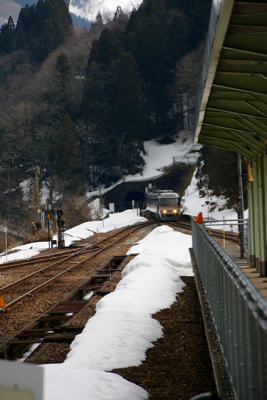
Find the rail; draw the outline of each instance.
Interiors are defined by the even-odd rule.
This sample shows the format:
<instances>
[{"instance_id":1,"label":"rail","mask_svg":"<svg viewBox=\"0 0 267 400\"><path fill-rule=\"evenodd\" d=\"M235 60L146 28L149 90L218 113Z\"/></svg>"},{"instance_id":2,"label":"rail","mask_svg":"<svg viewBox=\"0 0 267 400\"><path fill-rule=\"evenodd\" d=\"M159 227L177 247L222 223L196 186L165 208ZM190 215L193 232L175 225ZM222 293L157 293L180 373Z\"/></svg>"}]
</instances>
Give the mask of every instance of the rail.
<instances>
[{"instance_id":1,"label":"rail","mask_svg":"<svg viewBox=\"0 0 267 400\"><path fill-rule=\"evenodd\" d=\"M83 265L87 261L95 257L102 252L108 249L107 245L96 247L97 245L117 236L122 233L127 232L121 237L114 240L110 245L113 245L118 242L126 238L129 234L127 231L131 230L131 234L132 233L139 229L153 224L153 222L146 222L144 223L136 224L125 228L95 243L93 246L94 253L92 255L91 252L92 252L91 245L76 252L76 253L68 255L64 258L56 261L49 265L43 268L39 269L28 275L1 288L0 289L0 294L4 293L15 287L16 287L38 275L43 275L43 272L51 269L56 266L62 265L64 269L59 273L40 284L36 285L30 290L16 298L13 301L6 303L8 311L26 298L43 289L53 283L64 275ZM72 259L78 255L83 255L87 254L88 253L90 254L86 257L85 257L80 261L75 262L73 266L64 267L64 263ZM19 266L16 263L15 267ZM41 262L43 259L41 256Z\"/></svg>"},{"instance_id":2,"label":"rail","mask_svg":"<svg viewBox=\"0 0 267 400\"><path fill-rule=\"evenodd\" d=\"M191 220L192 228L193 250L197 270L216 330L219 341L230 375L236 398L240 400L266 400L267 388L267 301L261 296L248 279L232 260L209 234L201 224L196 225L193 219Z\"/></svg>"}]
</instances>

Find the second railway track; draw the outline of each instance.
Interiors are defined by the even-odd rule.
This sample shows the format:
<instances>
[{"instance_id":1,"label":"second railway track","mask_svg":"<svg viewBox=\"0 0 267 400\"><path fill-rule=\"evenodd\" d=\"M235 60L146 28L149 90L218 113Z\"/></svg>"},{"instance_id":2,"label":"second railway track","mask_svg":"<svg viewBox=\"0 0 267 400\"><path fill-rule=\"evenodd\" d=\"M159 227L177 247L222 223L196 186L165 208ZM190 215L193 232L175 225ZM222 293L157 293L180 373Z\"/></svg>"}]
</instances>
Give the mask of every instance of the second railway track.
<instances>
[{"instance_id":1,"label":"second railway track","mask_svg":"<svg viewBox=\"0 0 267 400\"><path fill-rule=\"evenodd\" d=\"M145 223L125 228L96 242L93 246L89 245L74 252L70 252L65 255L61 253L59 257L55 260L55 254L49 258L44 260L44 257L36 258L32 264L35 265L34 271L16 280L12 279L14 281L0 288L0 295L5 294L6 304L9 310L17 304L35 293L45 288L62 277L78 268L88 269L88 263L98 255L107 249L106 241L110 241L109 245L111 246L127 238L129 232L133 233L143 227L151 225L151 223ZM24 263L20 264L15 264L13 268L25 267ZM45 266L40 265L44 262L52 261L52 263ZM1 280L2 286L4 281L4 275ZM14 278L14 274L12 274L12 278Z\"/></svg>"},{"instance_id":2,"label":"second railway track","mask_svg":"<svg viewBox=\"0 0 267 400\"><path fill-rule=\"evenodd\" d=\"M83 247L77 250L71 254L67 253L65 257L56 259L52 258L52 263L47 264L47 260L44 261L36 258L34 263L25 265L24 263L19 267L17 263L13 267L6 270L2 269L0 295L4 297L4 300L7 306L7 312L5 313L7 338L15 332L50 308L51 306L59 301L68 293L80 286L94 274L101 264L108 262L108 252L110 258L116 255L125 254L133 242L145 236L153 227L154 223L143 223L138 224L114 231L110 235L105 234L101 240ZM0 340L3 344L3 332L0 328ZM134 238L130 239L130 231ZM109 243L109 248L107 248L107 240Z\"/></svg>"}]
</instances>

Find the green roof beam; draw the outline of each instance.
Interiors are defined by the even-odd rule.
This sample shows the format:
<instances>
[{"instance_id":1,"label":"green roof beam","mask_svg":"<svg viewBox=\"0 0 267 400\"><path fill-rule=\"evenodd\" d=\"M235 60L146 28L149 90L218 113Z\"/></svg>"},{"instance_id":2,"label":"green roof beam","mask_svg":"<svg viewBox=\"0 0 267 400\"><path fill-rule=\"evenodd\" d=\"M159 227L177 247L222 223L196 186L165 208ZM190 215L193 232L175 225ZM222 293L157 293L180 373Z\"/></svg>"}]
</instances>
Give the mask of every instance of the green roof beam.
<instances>
[{"instance_id":1,"label":"green roof beam","mask_svg":"<svg viewBox=\"0 0 267 400\"><path fill-rule=\"evenodd\" d=\"M232 142L227 142L225 143L229 148L229 149L233 150L242 155L247 159L251 160L253 159L253 155L254 153L245 148L243 147L245 146L235 144Z\"/></svg>"},{"instance_id":2,"label":"green roof beam","mask_svg":"<svg viewBox=\"0 0 267 400\"><path fill-rule=\"evenodd\" d=\"M208 127L217 128L215 129L219 131L222 130L233 130L243 132L248 132L255 133L250 129L245 130L243 129L238 129L238 124L234 124L234 127L233 125L229 126L223 125L222 124L223 121L220 121L220 119L216 119L216 121L212 123L212 121L208 122L207 123L205 118L203 125L203 126ZM209 120L211 119L210 117Z\"/></svg>"},{"instance_id":3,"label":"green roof beam","mask_svg":"<svg viewBox=\"0 0 267 400\"><path fill-rule=\"evenodd\" d=\"M267 115L266 115L260 111L256 110L255 107L251 107L255 112L250 114L244 110L250 108L250 105L247 102L243 101L236 105L235 109L231 109L231 105L229 105L229 101L224 101L226 107L227 106L229 107L227 108L222 108L223 104L217 104L220 105L220 108L216 107L215 106L213 101L209 101L206 114L210 111L217 112L225 113L226 115L230 115L231 117L240 116L246 116L248 115L252 117L259 118L267 118ZM237 110L238 106L240 106L238 112Z\"/></svg>"},{"instance_id":4,"label":"green roof beam","mask_svg":"<svg viewBox=\"0 0 267 400\"><path fill-rule=\"evenodd\" d=\"M223 141L211 139L205 139L201 136L199 143L205 145L219 148L227 150L229 150L229 146L226 145Z\"/></svg>"},{"instance_id":5,"label":"green roof beam","mask_svg":"<svg viewBox=\"0 0 267 400\"><path fill-rule=\"evenodd\" d=\"M246 101L245 103L252 108L262 114L267 117L267 113L266 115L267 109L267 108L266 106L266 112L263 112L263 111L258 108L257 108L252 104L250 102ZM256 104L258 105L258 101L257 104L255 101L255 105Z\"/></svg>"},{"instance_id":6,"label":"green roof beam","mask_svg":"<svg viewBox=\"0 0 267 400\"><path fill-rule=\"evenodd\" d=\"M217 88L223 91L226 90L241 92L252 94L261 95L265 95L266 87L263 85L261 85L263 92L259 92L252 90L249 89L249 88L232 86L219 84L217 83L213 83L213 87L216 89Z\"/></svg>"},{"instance_id":7,"label":"green roof beam","mask_svg":"<svg viewBox=\"0 0 267 400\"><path fill-rule=\"evenodd\" d=\"M222 49L223 50L239 53L245 54L253 56L258 56L262 57L267 58L267 54L255 51L251 51L246 49L241 49L225 46L223 46Z\"/></svg>"},{"instance_id":8,"label":"green roof beam","mask_svg":"<svg viewBox=\"0 0 267 400\"><path fill-rule=\"evenodd\" d=\"M217 71L217 76L221 75L224 76L231 76L252 77L259 77L265 79L267 79L267 76L261 73L250 72L232 71L223 71L219 70L221 71Z\"/></svg>"},{"instance_id":9,"label":"green roof beam","mask_svg":"<svg viewBox=\"0 0 267 400\"><path fill-rule=\"evenodd\" d=\"M265 145L261 143L254 138L250 135L244 132L242 134L234 131L228 132L220 132L208 131L202 130L201 135L201 137L208 138L216 138L219 140L234 142L241 144L243 143L244 144L251 148L255 151L259 153L263 153L265 150Z\"/></svg>"},{"instance_id":10,"label":"green roof beam","mask_svg":"<svg viewBox=\"0 0 267 400\"><path fill-rule=\"evenodd\" d=\"M201 137L215 139L221 140L228 141L240 142L239 138L234 138L230 133L226 132L220 133L219 137L217 133L218 132L210 131L202 131L201 135L203 136Z\"/></svg>"},{"instance_id":11,"label":"green roof beam","mask_svg":"<svg viewBox=\"0 0 267 400\"><path fill-rule=\"evenodd\" d=\"M254 138L252 136L245 133L241 134L237 132L232 131L231 134L232 134L234 138L239 139L239 141L241 144L243 143L257 152L263 154L265 150L265 145L261 143Z\"/></svg>"},{"instance_id":12,"label":"green roof beam","mask_svg":"<svg viewBox=\"0 0 267 400\"><path fill-rule=\"evenodd\" d=\"M244 118L235 119L235 121L245 128L249 129L251 131L261 137L262 139L267 140L267 129L266 131L257 126L259 125L258 124L256 125L257 122L254 118L252 122L250 119L246 118L242 117Z\"/></svg>"}]
</instances>

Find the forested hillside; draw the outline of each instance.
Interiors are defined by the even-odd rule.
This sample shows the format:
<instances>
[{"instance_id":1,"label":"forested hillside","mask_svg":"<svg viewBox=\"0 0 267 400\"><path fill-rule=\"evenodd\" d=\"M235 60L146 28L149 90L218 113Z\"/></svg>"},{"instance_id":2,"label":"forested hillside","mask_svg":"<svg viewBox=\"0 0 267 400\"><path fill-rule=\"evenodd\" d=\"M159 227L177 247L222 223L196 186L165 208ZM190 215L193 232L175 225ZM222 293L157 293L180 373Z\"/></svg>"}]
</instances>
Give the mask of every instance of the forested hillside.
<instances>
[{"instance_id":1,"label":"forested hillside","mask_svg":"<svg viewBox=\"0 0 267 400\"><path fill-rule=\"evenodd\" d=\"M15 219L21 217L23 203L20 183L30 176L34 177L33 171L38 167L39 186L45 182L50 187L50 198L56 190L60 197L71 193L79 195L103 182L107 186L125 174L137 172L142 166L143 141L152 138L175 134L181 129L191 127L194 104L209 17L211 0L145 0L138 10L126 15L118 8L113 20L104 25L100 13L90 30L75 30L68 9L68 0L39 0L38 4L22 7L17 23L10 17L8 23L2 26L0 34L0 135L2 143L0 154L1 166L0 199L2 216L11 215Z\"/></svg>"}]
</instances>

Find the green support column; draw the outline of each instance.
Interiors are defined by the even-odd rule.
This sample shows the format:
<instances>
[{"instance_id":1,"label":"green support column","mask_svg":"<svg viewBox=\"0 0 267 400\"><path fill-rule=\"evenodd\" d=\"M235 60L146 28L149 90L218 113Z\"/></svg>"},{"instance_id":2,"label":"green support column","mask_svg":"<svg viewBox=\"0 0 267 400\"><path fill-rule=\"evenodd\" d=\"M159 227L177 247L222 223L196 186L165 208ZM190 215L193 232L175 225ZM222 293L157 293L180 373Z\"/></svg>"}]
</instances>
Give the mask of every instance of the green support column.
<instances>
[{"instance_id":1,"label":"green support column","mask_svg":"<svg viewBox=\"0 0 267 400\"><path fill-rule=\"evenodd\" d=\"M265 222L264 226L265 230L265 250L267 253L267 154L264 154L263 161L263 188L264 186L263 195L264 206L265 218ZM267 275L267 271L265 269L265 271ZM267 276L266 274L265 276Z\"/></svg>"},{"instance_id":2,"label":"green support column","mask_svg":"<svg viewBox=\"0 0 267 400\"><path fill-rule=\"evenodd\" d=\"M255 237L254 235L255 242L254 240L255 246L255 265L257 272L260 272L260 245L259 224L259 217L258 196L258 168L257 161L253 159L253 180L254 178L253 187L253 203L254 207L253 211L254 225L255 229L254 231Z\"/></svg>"},{"instance_id":3,"label":"green support column","mask_svg":"<svg viewBox=\"0 0 267 400\"><path fill-rule=\"evenodd\" d=\"M267 276L267 270L266 247L266 243L265 220L265 212L263 182L263 160L261 155L259 155L258 158L258 194L259 216L259 224L260 246L260 275L264 277Z\"/></svg>"},{"instance_id":4,"label":"green support column","mask_svg":"<svg viewBox=\"0 0 267 400\"><path fill-rule=\"evenodd\" d=\"M255 246L255 227L253 214L254 210L253 203L253 195L252 182L248 182L248 195L249 215L249 224L250 250L249 248L250 256L250 267L252 268L256 268Z\"/></svg>"}]
</instances>

